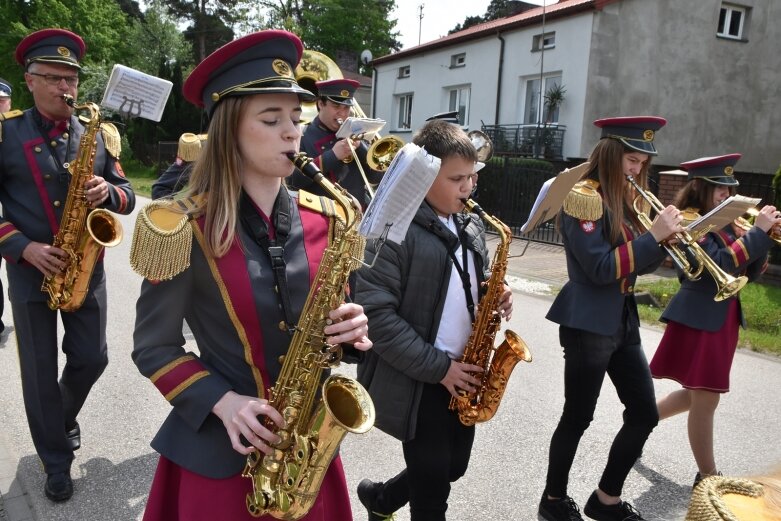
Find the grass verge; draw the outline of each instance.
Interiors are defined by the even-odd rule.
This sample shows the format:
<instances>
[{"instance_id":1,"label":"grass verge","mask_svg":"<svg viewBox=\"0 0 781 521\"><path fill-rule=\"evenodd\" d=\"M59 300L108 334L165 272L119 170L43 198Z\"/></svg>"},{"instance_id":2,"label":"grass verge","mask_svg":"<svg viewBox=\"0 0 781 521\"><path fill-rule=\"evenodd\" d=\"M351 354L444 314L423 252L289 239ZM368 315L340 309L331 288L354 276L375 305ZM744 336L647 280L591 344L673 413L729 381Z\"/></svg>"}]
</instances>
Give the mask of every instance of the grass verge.
<instances>
[{"instance_id":1,"label":"grass verge","mask_svg":"<svg viewBox=\"0 0 781 521\"><path fill-rule=\"evenodd\" d=\"M157 169L153 166L147 166L135 160L132 159L122 162L122 168L127 178L131 183L135 193L147 197L151 197L151 189L152 185L157 178Z\"/></svg>"}]
</instances>

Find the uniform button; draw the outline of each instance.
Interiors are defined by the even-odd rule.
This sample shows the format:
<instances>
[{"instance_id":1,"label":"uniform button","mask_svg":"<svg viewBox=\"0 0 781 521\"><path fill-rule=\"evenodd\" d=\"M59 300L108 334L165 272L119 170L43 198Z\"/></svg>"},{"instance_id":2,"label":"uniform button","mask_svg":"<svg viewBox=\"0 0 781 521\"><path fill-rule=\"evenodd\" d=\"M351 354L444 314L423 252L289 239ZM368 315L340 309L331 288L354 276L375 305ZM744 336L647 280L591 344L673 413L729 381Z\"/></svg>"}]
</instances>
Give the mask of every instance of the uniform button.
<instances>
[{"instance_id":1,"label":"uniform button","mask_svg":"<svg viewBox=\"0 0 781 521\"><path fill-rule=\"evenodd\" d=\"M280 321L278 325L279 329L282 331L286 331L287 329L287 327L285 321Z\"/></svg>"},{"instance_id":2,"label":"uniform button","mask_svg":"<svg viewBox=\"0 0 781 521\"><path fill-rule=\"evenodd\" d=\"M52 140L50 143L51 146L53 147L57 146L57 141Z\"/></svg>"},{"instance_id":3,"label":"uniform button","mask_svg":"<svg viewBox=\"0 0 781 521\"><path fill-rule=\"evenodd\" d=\"M65 162L63 165L63 166L65 169L69 168L70 165L69 162Z\"/></svg>"},{"instance_id":4,"label":"uniform button","mask_svg":"<svg viewBox=\"0 0 781 521\"><path fill-rule=\"evenodd\" d=\"M47 175L44 175L44 179L47 180L49 180L53 177L49 174L45 174Z\"/></svg>"},{"instance_id":5,"label":"uniform button","mask_svg":"<svg viewBox=\"0 0 781 521\"><path fill-rule=\"evenodd\" d=\"M40 153L41 152L41 148L37 146L33 148L36 153Z\"/></svg>"},{"instance_id":6,"label":"uniform button","mask_svg":"<svg viewBox=\"0 0 781 521\"><path fill-rule=\"evenodd\" d=\"M64 132L62 135L63 137L67 139L69 136L68 132Z\"/></svg>"},{"instance_id":7,"label":"uniform button","mask_svg":"<svg viewBox=\"0 0 781 521\"><path fill-rule=\"evenodd\" d=\"M627 289L628 294L629 293L633 293L633 288L634 290L633 286L630 285Z\"/></svg>"},{"instance_id":8,"label":"uniform button","mask_svg":"<svg viewBox=\"0 0 781 521\"><path fill-rule=\"evenodd\" d=\"M53 204L55 207L59 207L61 204L62 203L58 200L57 200L53 202Z\"/></svg>"}]
</instances>

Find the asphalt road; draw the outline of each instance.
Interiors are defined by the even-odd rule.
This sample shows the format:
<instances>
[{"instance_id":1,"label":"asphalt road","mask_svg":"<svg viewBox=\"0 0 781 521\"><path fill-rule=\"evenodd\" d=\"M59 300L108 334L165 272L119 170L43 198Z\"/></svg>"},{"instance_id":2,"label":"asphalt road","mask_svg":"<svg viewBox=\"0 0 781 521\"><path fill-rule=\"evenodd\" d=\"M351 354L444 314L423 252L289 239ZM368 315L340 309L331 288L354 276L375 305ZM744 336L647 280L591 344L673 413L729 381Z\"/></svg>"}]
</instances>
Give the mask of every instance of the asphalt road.
<instances>
[{"instance_id":1,"label":"asphalt road","mask_svg":"<svg viewBox=\"0 0 781 521\"><path fill-rule=\"evenodd\" d=\"M74 498L63 504L53 504L43 496L44 475L30 439L23 408L14 333L5 333L0 340L0 381L4 382L0 402L3 420L0 424L0 468L10 469L11 487L20 492L35 520L129 521L141 518L158 455L148 445L170 407L149 381L140 375L130 359L135 307L141 279L131 271L127 262L134 217L123 217L126 237L122 244L106 253L109 304L109 366L90 396L79 418L82 429L82 449L77 452L72 471L75 485ZM541 287L515 278L515 312L509 327L521 335L533 351L534 362L517 366L497 416L489 423L479 426L468 474L452 486L449 520L533 520L544 483L549 441L563 406L563 361L555 325L543 319L552 297L526 293ZM778 441L781 424L781 366L778 360L741 351L737 354L732 373L732 392L724 396L717 415L716 451L719 468L729 475L746 475L764 471L781 464L781 445ZM683 520L696 467L687 444L685 417L677 417L661 423L652 434L625 487L624 494L649 520ZM593 424L583 437L570 477L570 494L582 505L597 484L613 436L620 426L622 407L611 384L606 381ZM348 435L341 448L351 489L364 477L382 481L402 468L400 443L376 429L365 435ZM643 328L642 337L649 357L662 335L659 329ZM677 384L659 380L656 388L659 395L678 388ZM366 519L366 515L353 493L355 520ZM2 316L6 324L12 323L9 305ZM9 521L26 519L14 509ZM410 519L406 508L397 516L402 521ZM354 374L349 366L344 372Z\"/></svg>"}]
</instances>

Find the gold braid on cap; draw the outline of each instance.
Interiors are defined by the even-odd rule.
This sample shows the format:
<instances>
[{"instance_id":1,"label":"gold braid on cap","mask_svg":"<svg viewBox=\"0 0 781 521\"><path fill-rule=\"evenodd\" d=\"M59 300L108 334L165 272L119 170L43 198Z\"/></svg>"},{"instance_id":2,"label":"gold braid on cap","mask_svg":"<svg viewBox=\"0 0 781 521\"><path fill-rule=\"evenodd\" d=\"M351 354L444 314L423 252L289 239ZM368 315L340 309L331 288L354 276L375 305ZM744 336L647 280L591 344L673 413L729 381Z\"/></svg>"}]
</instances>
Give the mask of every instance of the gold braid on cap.
<instances>
[{"instance_id":1,"label":"gold braid on cap","mask_svg":"<svg viewBox=\"0 0 781 521\"><path fill-rule=\"evenodd\" d=\"M691 501L685 521L740 521L728 507L722 496L726 494L736 494L756 498L760 497L763 493L762 485L751 480L727 478L719 476L711 476L702 480L693 491Z\"/></svg>"},{"instance_id":2,"label":"gold braid on cap","mask_svg":"<svg viewBox=\"0 0 781 521\"><path fill-rule=\"evenodd\" d=\"M580 220L595 221L601 218L603 214L603 207L602 198L598 191L599 183L591 179L586 179L575 184L565 198L563 206L564 212L569 215Z\"/></svg>"},{"instance_id":3,"label":"gold braid on cap","mask_svg":"<svg viewBox=\"0 0 781 521\"><path fill-rule=\"evenodd\" d=\"M121 137L117 128L114 124L107 122L102 122L100 125L104 142L105 148L110 155L117 160L120 158L121 150Z\"/></svg>"},{"instance_id":4,"label":"gold braid on cap","mask_svg":"<svg viewBox=\"0 0 781 521\"><path fill-rule=\"evenodd\" d=\"M131 268L146 279L154 281L169 280L189 267L193 233L190 223L190 217L186 212L191 205L184 201L158 200L146 205L138 214L131 247L130 258Z\"/></svg>"}]
</instances>

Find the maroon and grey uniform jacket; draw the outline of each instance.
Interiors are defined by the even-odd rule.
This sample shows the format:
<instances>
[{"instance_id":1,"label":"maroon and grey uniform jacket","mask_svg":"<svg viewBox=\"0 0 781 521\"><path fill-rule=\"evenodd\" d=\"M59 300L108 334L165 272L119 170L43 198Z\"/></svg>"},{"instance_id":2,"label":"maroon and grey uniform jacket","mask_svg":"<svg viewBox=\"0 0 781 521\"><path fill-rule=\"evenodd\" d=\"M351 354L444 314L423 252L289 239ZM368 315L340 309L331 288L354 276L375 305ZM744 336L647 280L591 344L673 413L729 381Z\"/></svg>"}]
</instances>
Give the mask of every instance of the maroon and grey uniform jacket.
<instances>
[{"instance_id":1,"label":"maroon and grey uniform jacket","mask_svg":"<svg viewBox=\"0 0 781 521\"><path fill-rule=\"evenodd\" d=\"M731 300L738 299L741 324L745 329L746 323L740 304L739 294L719 302L713 301L717 291L716 283L709 271L703 270L701 277L695 281L691 281L679 274L681 285L680 289L673 297L661 317L662 322L674 321L698 330L719 331L725 323ZM723 271L733 275L745 274L750 281L756 280L767 268L769 250L775 244L767 233L756 227L752 227L742 237L737 238L731 225L717 232L711 232L698 241L701 247Z\"/></svg>"},{"instance_id":2,"label":"maroon and grey uniform jacket","mask_svg":"<svg viewBox=\"0 0 781 521\"><path fill-rule=\"evenodd\" d=\"M560 214L560 230L564 244L569 279L555 299L545 318L564 326L604 335L613 335L621 324L626 299L634 299L634 286L637 276L654 271L664 259L666 251L658 245L649 231L636 236L627 225L622 225L621 244L612 245L608 235L607 214L596 220L581 219L562 210Z\"/></svg>"},{"instance_id":3,"label":"maroon and grey uniform jacket","mask_svg":"<svg viewBox=\"0 0 781 521\"><path fill-rule=\"evenodd\" d=\"M152 443L153 448L168 459L190 471L212 478L225 478L241 471L247 459L234 450L221 420L210 411L225 393L232 390L239 394L267 398L281 368L280 356L287 352L292 335L286 330L269 256L253 232L242 221L235 241L226 255L216 259L205 253L203 219L189 221L187 232L193 235L189 266L169 280L159 281L144 280L137 306L133 358L141 373L148 377L173 408ZM282 187L274 209L280 208L282 198L288 198L290 230L284 245L286 276L293 317L297 321L324 252L334 232L334 217L327 214L328 200L301 192L299 199ZM186 343L182 330L185 320L195 343Z\"/></svg>"},{"instance_id":4,"label":"maroon and grey uniform jacket","mask_svg":"<svg viewBox=\"0 0 781 521\"><path fill-rule=\"evenodd\" d=\"M350 163L345 163L341 160L337 159L332 149L334 145L338 140L335 133L325 127L317 116L312 123L307 127L301 141L301 151L311 157L326 177L333 182L337 183L355 197L364 208L369 202L365 188L365 184L354 159ZM288 184L295 189L303 189L319 195L327 195L323 189L302 173L296 170L288 180ZM363 141L356 150L356 154L370 183L375 184L381 181L383 173L370 169L366 161L368 147Z\"/></svg>"},{"instance_id":5,"label":"maroon and grey uniform jacket","mask_svg":"<svg viewBox=\"0 0 781 521\"><path fill-rule=\"evenodd\" d=\"M2 140L0 144L0 201L3 207L3 215L0 219L0 254L12 263L23 263L22 252L31 241L51 244L58 230L67 197L70 178L66 164L76 157L80 139L84 131L84 127L77 117L72 116L69 122L41 131L36 121L41 118L33 108L22 112L16 111L4 114L11 117L2 121ZM135 197L129 182L124 176L118 161L106 151L102 135L98 132L93 174L104 178L109 185L109 198L100 206L115 213L129 214L135 206ZM40 289L42 274L30 266L30 284ZM48 298L43 292L39 292L41 301Z\"/></svg>"}]
</instances>

